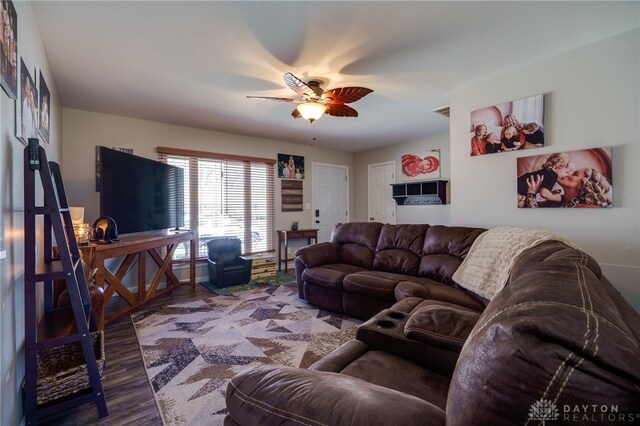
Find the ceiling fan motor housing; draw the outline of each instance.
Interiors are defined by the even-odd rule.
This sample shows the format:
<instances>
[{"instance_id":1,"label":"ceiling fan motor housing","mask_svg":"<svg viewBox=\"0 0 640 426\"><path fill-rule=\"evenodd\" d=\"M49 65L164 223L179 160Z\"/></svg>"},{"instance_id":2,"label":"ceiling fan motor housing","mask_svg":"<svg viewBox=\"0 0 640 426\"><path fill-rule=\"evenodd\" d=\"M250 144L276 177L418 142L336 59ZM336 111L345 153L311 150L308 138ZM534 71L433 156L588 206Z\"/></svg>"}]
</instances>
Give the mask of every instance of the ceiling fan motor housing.
<instances>
[{"instance_id":1,"label":"ceiling fan motor housing","mask_svg":"<svg viewBox=\"0 0 640 426\"><path fill-rule=\"evenodd\" d=\"M311 90L312 89L313 91L317 96L319 98L324 94L324 90L320 87L321 82L317 80L311 80L307 82L307 84Z\"/></svg>"}]
</instances>

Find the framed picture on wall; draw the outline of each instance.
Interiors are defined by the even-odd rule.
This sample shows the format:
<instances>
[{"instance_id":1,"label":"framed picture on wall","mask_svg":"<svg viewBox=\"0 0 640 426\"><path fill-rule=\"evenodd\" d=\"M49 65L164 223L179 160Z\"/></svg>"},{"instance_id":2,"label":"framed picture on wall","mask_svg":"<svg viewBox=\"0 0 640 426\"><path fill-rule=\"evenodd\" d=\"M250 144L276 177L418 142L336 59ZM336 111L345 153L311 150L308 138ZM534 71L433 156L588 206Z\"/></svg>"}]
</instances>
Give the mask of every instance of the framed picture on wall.
<instances>
[{"instance_id":1,"label":"framed picture on wall","mask_svg":"<svg viewBox=\"0 0 640 426\"><path fill-rule=\"evenodd\" d=\"M286 212L303 211L303 181L287 180L281 180L281 208L282 212Z\"/></svg>"},{"instance_id":2,"label":"framed picture on wall","mask_svg":"<svg viewBox=\"0 0 640 426\"><path fill-rule=\"evenodd\" d=\"M402 172L401 181L407 181L435 179L440 177L441 173L440 152L436 150L407 154L401 156Z\"/></svg>"},{"instance_id":3,"label":"framed picture on wall","mask_svg":"<svg viewBox=\"0 0 640 426\"><path fill-rule=\"evenodd\" d=\"M17 13L11 0L2 0L0 3L1 7L0 14L0 37L2 42L0 44L0 85L11 99L17 99L18 83L18 71L17 38Z\"/></svg>"},{"instance_id":4,"label":"framed picture on wall","mask_svg":"<svg viewBox=\"0 0 640 426\"><path fill-rule=\"evenodd\" d=\"M540 94L526 98L503 103L488 107L479 109L471 112L471 119L470 134L471 144L470 148L471 156L478 156L488 154L513 151L532 148L539 148L545 146L544 131L544 95Z\"/></svg>"},{"instance_id":5,"label":"framed picture on wall","mask_svg":"<svg viewBox=\"0 0 640 426\"><path fill-rule=\"evenodd\" d=\"M519 208L552 207L591 208L605 208L612 207L612 193L613 195L611 147L579 150L524 157L517 158L517 199Z\"/></svg>"},{"instance_id":6,"label":"framed picture on wall","mask_svg":"<svg viewBox=\"0 0 640 426\"><path fill-rule=\"evenodd\" d=\"M38 71L38 88L39 100L38 104L39 124L38 132L44 142L49 143L50 131L50 106L51 104L50 93L41 70Z\"/></svg>"},{"instance_id":7,"label":"framed picture on wall","mask_svg":"<svg viewBox=\"0 0 640 426\"><path fill-rule=\"evenodd\" d=\"M284 179L295 179L299 180L304 179L305 170L304 165L304 157L300 156L285 154L278 154L277 157L278 177Z\"/></svg>"},{"instance_id":8,"label":"framed picture on wall","mask_svg":"<svg viewBox=\"0 0 640 426\"><path fill-rule=\"evenodd\" d=\"M16 106L16 137L21 140L26 145L29 138L38 138L38 110L37 106L38 94L36 83L23 59L20 57L20 83L18 87L18 102Z\"/></svg>"}]
</instances>

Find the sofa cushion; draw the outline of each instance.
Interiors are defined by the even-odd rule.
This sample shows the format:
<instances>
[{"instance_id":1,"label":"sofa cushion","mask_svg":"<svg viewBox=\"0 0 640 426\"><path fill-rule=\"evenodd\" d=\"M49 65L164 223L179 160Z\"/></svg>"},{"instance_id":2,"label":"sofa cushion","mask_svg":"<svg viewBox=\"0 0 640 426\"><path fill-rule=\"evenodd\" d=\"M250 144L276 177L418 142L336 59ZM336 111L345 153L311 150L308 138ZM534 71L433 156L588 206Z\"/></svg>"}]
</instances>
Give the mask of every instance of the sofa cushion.
<instances>
[{"instance_id":1,"label":"sofa cushion","mask_svg":"<svg viewBox=\"0 0 640 426\"><path fill-rule=\"evenodd\" d=\"M353 265L368 269L371 269L376 247L383 224L373 222L371 223L351 223L339 224L335 226L332 233L331 241L339 245L339 254L341 263Z\"/></svg>"},{"instance_id":2,"label":"sofa cushion","mask_svg":"<svg viewBox=\"0 0 640 426\"><path fill-rule=\"evenodd\" d=\"M453 284L452 276L458 268L467 254L476 238L486 230L481 228L459 227L453 227L438 225L433 225L428 228L426 232L422 251L423 256L420 263L419 268L418 275L425 277L447 284Z\"/></svg>"},{"instance_id":3,"label":"sofa cushion","mask_svg":"<svg viewBox=\"0 0 640 426\"><path fill-rule=\"evenodd\" d=\"M385 224L382 228L378 242L373 262L373 269L382 271L395 272L415 276L418 272L418 268L421 259L425 233L429 225L395 225Z\"/></svg>"},{"instance_id":4,"label":"sofa cushion","mask_svg":"<svg viewBox=\"0 0 640 426\"><path fill-rule=\"evenodd\" d=\"M415 309L411 313L404 330L406 336L411 339L420 341L430 345L440 346L451 350L460 351L470 333L480 316L479 312L446 302L426 300Z\"/></svg>"},{"instance_id":5,"label":"sofa cushion","mask_svg":"<svg viewBox=\"0 0 640 426\"><path fill-rule=\"evenodd\" d=\"M488 301L482 301L479 297L468 293L465 290L442 284L432 280L423 278L412 278L411 281L405 281L399 282L394 291L396 300L400 301L406 298L410 297L442 301L465 307L479 312L483 311Z\"/></svg>"},{"instance_id":6,"label":"sofa cushion","mask_svg":"<svg viewBox=\"0 0 640 426\"><path fill-rule=\"evenodd\" d=\"M440 408L445 409L449 384L448 379L397 356L381 351L370 350L358 358L341 371L342 374L358 378L377 385L411 395L430 402Z\"/></svg>"},{"instance_id":7,"label":"sofa cushion","mask_svg":"<svg viewBox=\"0 0 640 426\"><path fill-rule=\"evenodd\" d=\"M395 301L394 289L398 283L411 278L405 275L376 271L362 271L345 276L343 284L343 289L348 292L357 293L379 299L391 301Z\"/></svg>"},{"instance_id":8,"label":"sofa cushion","mask_svg":"<svg viewBox=\"0 0 640 426\"><path fill-rule=\"evenodd\" d=\"M313 267L311 268L306 268L302 274L302 279L307 283L336 290L341 290L342 288L343 281L346 275L365 270L361 267L339 263L337 264L331 264Z\"/></svg>"},{"instance_id":9,"label":"sofa cushion","mask_svg":"<svg viewBox=\"0 0 640 426\"><path fill-rule=\"evenodd\" d=\"M334 228L331 237L332 242L339 244L346 244L351 243L358 244L371 250L375 250L383 224L375 222L367 223L350 222L352 223L337 224Z\"/></svg>"},{"instance_id":10,"label":"sofa cushion","mask_svg":"<svg viewBox=\"0 0 640 426\"><path fill-rule=\"evenodd\" d=\"M375 254L373 250L358 244L349 243L340 245L340 249L339 250L341 263L353 265L366 269L371 269L373 260Z\"/></svg>"}]
</instances>

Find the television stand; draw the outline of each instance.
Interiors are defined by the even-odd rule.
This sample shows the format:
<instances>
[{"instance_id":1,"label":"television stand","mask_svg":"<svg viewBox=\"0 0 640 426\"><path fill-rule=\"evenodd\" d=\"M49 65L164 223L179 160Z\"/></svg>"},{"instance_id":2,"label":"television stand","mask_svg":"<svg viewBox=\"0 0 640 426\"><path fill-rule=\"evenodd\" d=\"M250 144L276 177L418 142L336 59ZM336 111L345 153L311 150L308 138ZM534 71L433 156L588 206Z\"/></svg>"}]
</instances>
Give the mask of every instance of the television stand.
<instances>
[{"instance_id":1,"label":"television stand","mask_svg":"<svg viewBox=\"0 0 640 426\"><path fill-rule=\"evenodd\" d=\"M120 235L118 241L111 244L92 244L81 248L86 256L91 258L86 260L92 269L96 269L95 278L95 284L105 288L104 303L105 307L116 292L129 306L112 314L108 317L100 320L100 328L120 317L127 314L154 299L171 292L179 286L189 284L195 291L195 267L196 245L194 234L190 231L160 230ZM190 241L190 277L188 282L184 283L180 282L172 271L171 264L173 254L178 244ZM137 294L133 294L122 281L137 260L138 265L137 272ZM146 269L147 253L158 268L150 283L146 283ZM105 266L105 259L125 256L114 273ZM158 289L163 277L166 277L166 288ZM166 246L164 258L161 253Z\"/></svg>"}]
</instances>

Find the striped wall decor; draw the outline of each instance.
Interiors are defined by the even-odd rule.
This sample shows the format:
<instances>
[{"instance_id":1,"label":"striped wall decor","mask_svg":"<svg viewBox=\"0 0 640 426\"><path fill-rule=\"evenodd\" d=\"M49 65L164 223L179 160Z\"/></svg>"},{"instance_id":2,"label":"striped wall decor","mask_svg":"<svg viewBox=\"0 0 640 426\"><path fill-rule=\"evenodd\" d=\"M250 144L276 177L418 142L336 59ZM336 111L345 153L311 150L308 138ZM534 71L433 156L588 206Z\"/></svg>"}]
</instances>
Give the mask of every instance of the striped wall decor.
<instances>
[{"instance_id":1,"label":"striped wall decor","mask_svg":"<svg viewBox=\"0 0 640 426\"><path fill-rule=\"evenodd\" d=\"M282 212L303 211L303 181L299 180L281 180L281 194Z\"/></svg>"}]
</instances>

